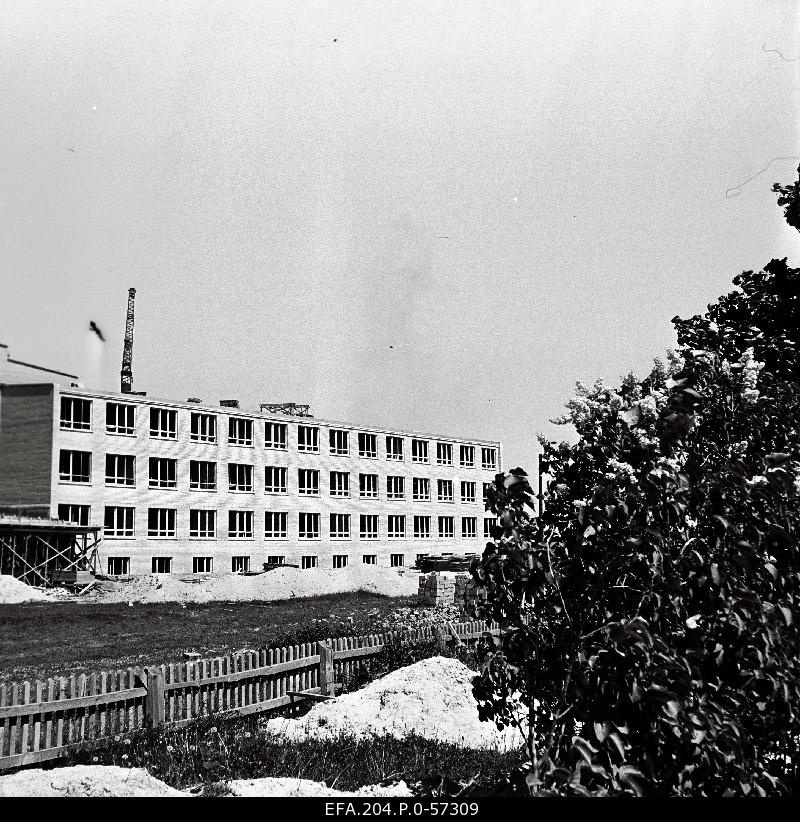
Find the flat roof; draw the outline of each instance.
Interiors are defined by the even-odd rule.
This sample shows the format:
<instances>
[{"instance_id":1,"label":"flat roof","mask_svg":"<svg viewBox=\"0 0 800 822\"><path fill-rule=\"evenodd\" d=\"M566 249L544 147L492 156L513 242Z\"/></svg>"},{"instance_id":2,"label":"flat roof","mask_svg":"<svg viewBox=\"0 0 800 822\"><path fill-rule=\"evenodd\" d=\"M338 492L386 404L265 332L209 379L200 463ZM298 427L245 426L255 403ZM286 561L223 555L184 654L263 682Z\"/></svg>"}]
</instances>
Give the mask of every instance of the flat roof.
<instances>
[{"instance_id":1,"label":"flat roof","mask_svg":"<svg viewBox=\"0 0 800 822\"><path fill-rule=\"evenodd\" d=\"M62 387L60 393L72 395L135 403L166 406L210 413L220 413L236 416L280 422L293 422L306 425L314 425L393 435L413 435L422 438L436 439L449 442L461 442L500 447L500 441L480 438L429 433L408 429L390 428L339 421L315 417L303 417L292 415L284 415L238 408L166 399L82 388Z\"/></svg>"},{"instance_id":2,"label":"flat roof","mask_svg":"<svg viewBox=\"0 0 800 822\"><path fill-rule=\"evenodd\" d=\"M80 376L70 374L66 372L61 372L61 371L36 365L13 359L9 357L6 362L15 364L45 372L68 377L72 379L78 380Z\"/></svg>"},{"instance_id":3,"label":"flat roof","mask_svg":"<svg viewBox=\"0 0 800 822\"><path fill-rule=\"evenodd\" d=\"M21 517L0 514L0 532L51 532L80 534L89 533L95 533L101 530L100 526L84 526L66 521L31 517Z\"/></svg>"}]
</instances>

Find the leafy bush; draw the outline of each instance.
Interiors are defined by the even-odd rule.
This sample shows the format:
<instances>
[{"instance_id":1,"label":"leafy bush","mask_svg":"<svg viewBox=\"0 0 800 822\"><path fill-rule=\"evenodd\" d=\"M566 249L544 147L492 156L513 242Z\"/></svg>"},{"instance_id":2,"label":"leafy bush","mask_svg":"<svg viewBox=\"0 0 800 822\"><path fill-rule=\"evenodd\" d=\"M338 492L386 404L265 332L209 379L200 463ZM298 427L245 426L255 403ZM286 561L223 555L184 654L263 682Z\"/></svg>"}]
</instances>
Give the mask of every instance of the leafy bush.
<instances>
[{"instance_id":1,"label":"leafy bush","mask_svg":"<svg viewBox=\"0 0 800 822\"><path fill-rule=\"evenodd\" d=\"M618 386L581 386L560 422L573 424L580 438L576 444L542 442L544 468L550 478L543 515L534 517L535 500L524 470L497 475L486 505L500 520L472 575L489 590L488 614L509 628L501 644L489 650L474 688L482 718L513 724L509 695L517 691L528 711L530 764L521 775L534 794L769 795L793 791L797 781L796 754L800 732L800 645L796 623L800 577L797 535L800 524L800 356L800 271L774 259L761 272L745 272L733 281L739 288L710 305L705 316L674 320L680 348L642 380L630 375Z\"/></svg>"}]
</instances>

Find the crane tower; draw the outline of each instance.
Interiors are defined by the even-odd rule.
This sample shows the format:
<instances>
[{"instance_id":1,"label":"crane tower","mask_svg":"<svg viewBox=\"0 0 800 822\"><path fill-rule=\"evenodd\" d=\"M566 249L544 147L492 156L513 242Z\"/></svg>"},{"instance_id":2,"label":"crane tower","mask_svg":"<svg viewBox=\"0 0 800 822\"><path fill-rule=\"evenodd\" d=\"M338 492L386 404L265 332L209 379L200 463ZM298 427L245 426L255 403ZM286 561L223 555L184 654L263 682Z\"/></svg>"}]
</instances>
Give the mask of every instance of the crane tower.
<instances>
[{"instance_id":1,"label":"crane tower","mask_svg":"<svg viewBox=\"0 0 800 822\"><path fill-rule=\"evenodd\" d=\"M122 357L121 380L121 393L132 393L132 365L133 343L134 315L134 301L136 292L135 288L129 288L128 295L128 301L126 323Z\"/></svg>"}]
</instances>

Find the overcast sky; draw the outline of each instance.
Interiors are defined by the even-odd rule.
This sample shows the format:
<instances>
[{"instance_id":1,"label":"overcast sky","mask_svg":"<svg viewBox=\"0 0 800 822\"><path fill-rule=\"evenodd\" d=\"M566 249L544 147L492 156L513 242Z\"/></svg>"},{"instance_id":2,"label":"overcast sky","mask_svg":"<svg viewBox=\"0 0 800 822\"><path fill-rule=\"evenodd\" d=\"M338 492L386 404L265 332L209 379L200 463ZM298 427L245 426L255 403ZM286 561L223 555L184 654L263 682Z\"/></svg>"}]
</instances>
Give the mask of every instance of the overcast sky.
<instances>
[{"instance_id":1,"label":"overcast sky","mask_svg":"<svg viewBox=\"0 0 800 822\"><path fill-rule=\"evenodd\" d=\"M128 286L137 287L133 387L155 397L307 402L317 417L503 440L506 467L535 465L536 432L563 437L547 420L559 414L575 383L642 370L675 341L670 318L691 315L730 289L732 276L781 256L800 265L797 235L784 224L769 186L793 180L800 157L797 111L800 48L797 1L471 2L243 2L1 0L0 54L0 338L16 358L80 374L87 386L117 390ZM92 319L107 336L104 345L87 330Z\"/></svg>"}]
</instances>

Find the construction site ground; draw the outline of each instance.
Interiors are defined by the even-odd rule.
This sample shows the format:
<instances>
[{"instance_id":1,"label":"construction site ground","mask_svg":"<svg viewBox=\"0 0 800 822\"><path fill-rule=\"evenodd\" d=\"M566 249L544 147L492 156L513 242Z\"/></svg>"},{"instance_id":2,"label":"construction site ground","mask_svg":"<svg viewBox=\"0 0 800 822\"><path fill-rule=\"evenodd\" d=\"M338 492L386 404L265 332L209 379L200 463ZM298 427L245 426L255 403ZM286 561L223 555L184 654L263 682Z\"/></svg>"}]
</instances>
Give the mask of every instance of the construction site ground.
<instances>
[{"instance_id":1,"label":"construction site ground","mask_svg":"<svg viewBox=\"0 0 800 822\"><path fill-rule=\"evenodd\" d=\"M387 597L360 591L332 595L270 602L181 602L96 604L69 602L26 603L0 606L0 683L60 676L141 665L184 661L184 652L195 652L203 656L219 656L240 650L290 645L330 637L363 634L459 619L456 609L417 606L417 597Z\"/></svg>"}]
</instances>

